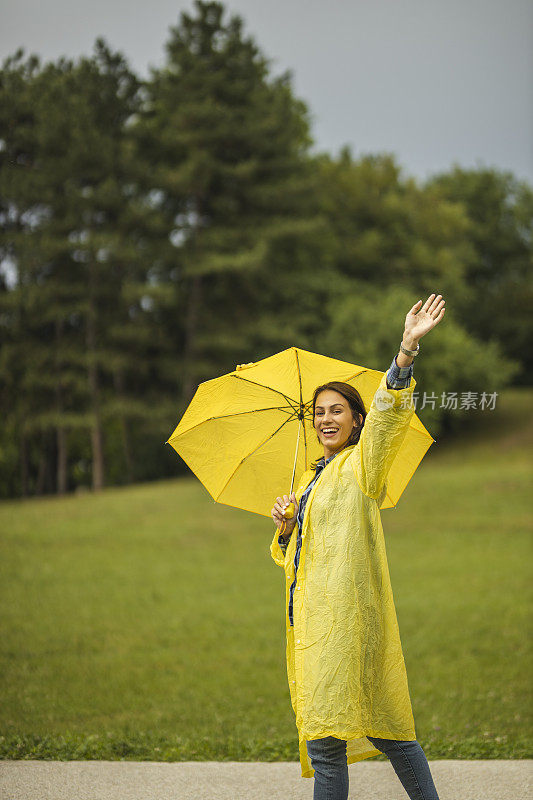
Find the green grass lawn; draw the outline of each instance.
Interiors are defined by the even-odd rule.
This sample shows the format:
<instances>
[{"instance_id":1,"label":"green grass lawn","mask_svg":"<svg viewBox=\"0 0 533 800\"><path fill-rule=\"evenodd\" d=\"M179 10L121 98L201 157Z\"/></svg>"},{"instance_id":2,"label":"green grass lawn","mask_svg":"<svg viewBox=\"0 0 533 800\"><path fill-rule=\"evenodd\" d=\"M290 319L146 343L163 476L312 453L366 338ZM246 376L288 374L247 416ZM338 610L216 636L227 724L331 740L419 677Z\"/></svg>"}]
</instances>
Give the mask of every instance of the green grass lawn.
<instances>
[{"instance_id":1,"label":"green grass lawn","mask_svg":"<svg viewBox=\"0 0 533 800\"><path fill-rule=\"evenodd\" d=\"M0 642L0 758L83 758L173 760L298 760L297 733L285 673L284 577L269 555L273 524L265 518L215 503L195 477L61 498L45 498L0 504L1 637ZM418 738L429 758L531 758L531 516L528 489L531 483L531 389L512 389L499 396L495 412L479 412L467 436L431 447L396 508L382 512L389 564Z\"/></svg>"}]
</instances>

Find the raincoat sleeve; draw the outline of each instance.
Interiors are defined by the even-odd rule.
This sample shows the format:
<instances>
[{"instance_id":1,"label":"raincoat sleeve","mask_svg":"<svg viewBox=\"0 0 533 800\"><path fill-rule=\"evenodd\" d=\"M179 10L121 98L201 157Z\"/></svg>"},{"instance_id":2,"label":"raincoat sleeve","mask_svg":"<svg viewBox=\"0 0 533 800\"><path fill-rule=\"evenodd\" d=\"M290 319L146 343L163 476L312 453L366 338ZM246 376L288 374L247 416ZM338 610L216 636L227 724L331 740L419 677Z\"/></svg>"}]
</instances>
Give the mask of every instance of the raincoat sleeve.
<instances>
[{"instance_id":1,"label":"raincoat sleeve","mask_svg":"<svg viewBox=\"0 0 533 800\"><path fill-rule=\"evenodd\" d=\"M401 389L388 389L386 373L384 374L367 413L359 441L352 451L351 458L356 478L361 490L366 496L378 500L383 497L382 493L386 484L387 475L407 433L411 419L415 412L412 395L417 382L413 378L409 386Z\"/></svg>"},{"instance_id":2,"label":"raincoat sleeve","mask_svg":"<svg viewBox=\"0 0 533 800\"><path fill-rule=\"evenodd\" d=\"M270 550L272 558L278 566L284 567L285 558L286 550L290 539L291 538L287 539L287 544L283 549L278 540L279 535L279 531L276 526L276 528Z\"/></svg>"}]
</instances>

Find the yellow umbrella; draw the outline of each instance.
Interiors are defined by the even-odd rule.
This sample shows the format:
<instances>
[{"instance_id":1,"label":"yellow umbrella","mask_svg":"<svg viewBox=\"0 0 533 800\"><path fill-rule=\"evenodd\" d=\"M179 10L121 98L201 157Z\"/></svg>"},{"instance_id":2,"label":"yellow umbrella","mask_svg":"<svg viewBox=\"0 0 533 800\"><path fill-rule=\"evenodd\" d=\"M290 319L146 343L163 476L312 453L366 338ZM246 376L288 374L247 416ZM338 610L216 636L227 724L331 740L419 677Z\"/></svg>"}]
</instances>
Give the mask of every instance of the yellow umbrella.
<instances>
[{"instance_id":1,"label":"yellow umbrella","mask_svg":"<svg viewBox=\"0 0 533 800\"><path fill-rule=\"evenodd\" d=\"M179 423L166 443L171 445L205 486L215 501L269 517L276 497L293 491L295 483L314 461L323 455L323 446L318 442L313 423L312 397L316 387L332 380L346 382L358 390L368 410L384 373L314 353L294 346L257 362L237 366L235 371L201 383ZM395 505L434 439L414 413L408 431L388 474L386 495L380 507L384 509Z\"/></svg>"}]
</instances>

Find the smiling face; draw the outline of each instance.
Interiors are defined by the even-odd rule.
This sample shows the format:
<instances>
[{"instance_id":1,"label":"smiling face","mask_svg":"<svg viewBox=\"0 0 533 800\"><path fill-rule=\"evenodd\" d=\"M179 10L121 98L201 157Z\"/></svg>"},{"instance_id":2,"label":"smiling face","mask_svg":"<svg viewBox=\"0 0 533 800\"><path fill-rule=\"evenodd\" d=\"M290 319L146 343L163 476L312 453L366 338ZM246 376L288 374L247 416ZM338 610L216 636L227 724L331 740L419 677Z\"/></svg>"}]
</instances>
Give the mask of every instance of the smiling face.
<instances>
[{"instance_id":1,"label":"smiling face","mask_svg":"<svg viewBox=\"0 0 533 800\"><path fill-rule=\"evenodd\" d=\"M316 399L314 422L315 429L324 448L324 455L326 459L343 448L357 424L363 423L363 416L359 414L359 423L354 420L349 403L343 395L334 390L327 389L320 392Z\"/></svg>"}]
</instances>

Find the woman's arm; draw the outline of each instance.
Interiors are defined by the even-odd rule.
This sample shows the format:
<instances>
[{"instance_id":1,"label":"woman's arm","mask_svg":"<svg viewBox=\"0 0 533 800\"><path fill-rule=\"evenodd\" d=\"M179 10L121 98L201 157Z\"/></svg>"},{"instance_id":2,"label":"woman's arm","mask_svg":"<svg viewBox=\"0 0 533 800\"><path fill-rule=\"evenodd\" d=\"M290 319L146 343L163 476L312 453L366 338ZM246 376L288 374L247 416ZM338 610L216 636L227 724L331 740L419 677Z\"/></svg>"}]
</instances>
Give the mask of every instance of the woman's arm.
<instances>
[{"instance_id":1,"label":"woman's arm","mask_svg":"<svg viewBox=\"0 0 533 800\"><path fill-rule=\"evenodd\" d=\"M272 557L276 564L283 567L287 548L292 534L287 537L286 541L280 540L280 529L276 527L270 547L270 552ZM301 498L305 490L314 476L314 470L308 470L300 477L300 483L295 493L297 503L296 503L297 508ZM298 527L297 524L293 527Z\"/></svg>"},{"instance_id":2,"label":"woman's arm","mask_svg":"<svg viewBox=\"0 0 533 800\"><path fill-rule=\"evenodd\" d=\"M360 488L367 496L377 499L380 495L386 480L387 475L407 433L414 410L412 395L417 381L411 384L413 356L407 356L400 350L395 359L398 370L393 369L394 361L387 375L384 375L374 396L358 443L352 452L352 463ZM420 300L411 308L406 317L402 344L406 349L415 350L419 340L441 320L444 314L444 300L432 293L422 308ZM392 379L398 377L391 385L387 379L388 375ZM409 367L407 375L402 375L402 370Z\"/></svg>"},{"instance_id":3,"label":"woman's arm","mask_svg":"<svg viewBox=\"0 0 533 800\"><path fill-rule=\"evenodd\" d=\"M415 356L408 356L400 349L396 357L396 362L399 368L410 367L413 364ZM408 350L416 350L419 339L417 339L411 334L404 331L402 342L403 347Z\"/></svg>"},{"instance_id":4,"label":"woman's arm","mask_svg":"<svg viewBox=\"0 0 533 800\"><path fill-rule=\"evenodd\" d=\"M412 395L417 382L413 379L409 387L398 389L389 388L384 374L368 411L359 440L350 457L357 481L363 493L376 500L380 496L390 469L407 433L414 410Z\"/></svg>"},{"instance_id":5,"label":"woman's arm","mask_svg":"<svg viewBox=\"0 0 533 800\"><path fill-rule=\"evenodd\" d=\"M394 357L387 373L387 388L401 389L409 386L413 375L413 364L405 367L399 367L395 358Z\"/></svg>"}]
</instances>

